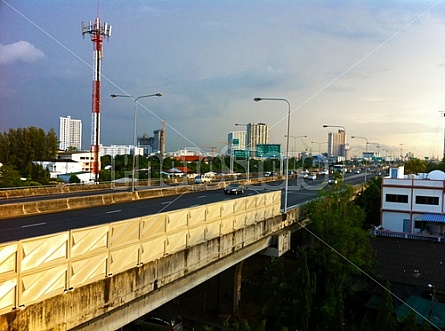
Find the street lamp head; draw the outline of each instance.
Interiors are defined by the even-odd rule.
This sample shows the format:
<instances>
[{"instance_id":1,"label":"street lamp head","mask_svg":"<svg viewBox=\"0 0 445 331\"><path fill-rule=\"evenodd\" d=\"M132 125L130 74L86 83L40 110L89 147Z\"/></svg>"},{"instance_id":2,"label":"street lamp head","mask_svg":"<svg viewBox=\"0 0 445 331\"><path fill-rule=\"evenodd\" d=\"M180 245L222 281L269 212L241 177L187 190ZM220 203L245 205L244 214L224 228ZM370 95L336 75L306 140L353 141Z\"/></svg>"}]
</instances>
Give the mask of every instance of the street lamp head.
<instances>
[{"instance_id":1,"label":"street lamp head","mask_svg":"<svg viewBox=\"0 0 445 331\"><path fill-rule=\"evenodd\" d=\"M116 96L118 95L114 94L109 95L113 98L118 97Z\"/></svg>"},{"instance_id":2,"label":"street lamp head","mask_svg":"<svg viewBox=\"0 0 445 331\"><path fill-rule=\"evenodd\" d=\"M323 128L325 128L329 127L329 125L323 125Z\"/></svg>"},{"instance_id":3,"label":"street lamp head","mask_svg":"<svg viewBox=\"0 0 445 331\"><path fill-rule=\"evenodd\" d=\"M162 95L162 93L157 93L153 96L161 97Z\"/></svg>"},{"instance_id":4,"label":"street lamp head","mask_svg":"<svg viewBox=\"0 0 445 331\"><path fill-rule=\"evenodd\" d=\"M256 97L258 98L254 98L254 101L257 102L262 100L262 98Z\"/></svg>"}]
</instances>

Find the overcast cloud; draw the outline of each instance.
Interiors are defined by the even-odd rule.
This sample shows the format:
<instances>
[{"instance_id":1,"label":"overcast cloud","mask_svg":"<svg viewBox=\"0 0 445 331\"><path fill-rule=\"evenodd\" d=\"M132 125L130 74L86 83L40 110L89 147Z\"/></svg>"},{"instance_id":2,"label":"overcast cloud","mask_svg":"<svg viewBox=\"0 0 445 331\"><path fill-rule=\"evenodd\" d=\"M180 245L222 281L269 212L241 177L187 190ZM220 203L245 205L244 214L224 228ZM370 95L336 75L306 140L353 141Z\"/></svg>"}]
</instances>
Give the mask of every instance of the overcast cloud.
<instances>
[{"instance_id":1,"label":"overcast cloud","mask_svg":"<svg viewBox=\"0 0 445 331\"><path fill-rule=\"evenodd\" d=\"M167 149L171 151L195 145L209 151L212 146L222 149L228 132L241 129L234 123L265 122L271 126L271 143L285 144L287 105L281 102L253 102L254 97L286 98L292 104L291 136L306 135L305 143L315 152L326 150L327 133L335 128L323 129L323 124L345 126L348 136L362 136L385 147L396 156L410 151L419 157L442 157L444 137L444 119L440 112L445 110L445 3L441 1L269 1L265 0L187 1L164 1L111 0L100 2L100 20L112 25L112 35L103 45L101 92L101 143L108 144L132 144L133 105L130 99L111 99L109 95L115 93L137 96L159 92L164 93L162 98L141 99L137 128L139 135L161 128L161 121L167 121ZM88 149L90 142L93 47L89 34L82 38L80 23L97 18L97 0L56 1L0 0L0 131L33 125L48 130L54 127L58 132L59 116L69 116L83 121L83 148ZM348 138L352 154L357 155L365 149L364 140ZM305 145L298 139L295 148L301 152ZM368 150L376 150L375 145L369 145Z\"/></svg>"}]
</instances>

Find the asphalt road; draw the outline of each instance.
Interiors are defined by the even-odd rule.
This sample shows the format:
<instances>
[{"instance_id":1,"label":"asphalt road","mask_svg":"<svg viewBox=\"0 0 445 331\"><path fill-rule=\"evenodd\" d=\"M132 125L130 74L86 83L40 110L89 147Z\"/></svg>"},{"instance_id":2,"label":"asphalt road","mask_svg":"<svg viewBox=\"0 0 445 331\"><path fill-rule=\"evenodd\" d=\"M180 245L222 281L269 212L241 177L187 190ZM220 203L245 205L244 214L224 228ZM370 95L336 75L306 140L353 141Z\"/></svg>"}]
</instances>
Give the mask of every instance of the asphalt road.
<instances>
[{"instance_id":1,"label":"asphalt road","mask_svg":"<svg viewBox=\"0 0 445 331\"><path fill-rule=\"evenodd\" d=\"M0 243L41 236L73 229L109 223L136 217L159 213L213 203L227 199L232 199L279 190L284 194L284 181L273 182L247 186L244 195L225 195L222 189L214 189L175 196L157 198L90 208L74 210L63 212L15 218L0 221ZM330 189L331 185L327 185L327 179L322 176L313 181L300 178L290 178L288 189L288 208L318 197L320 188ZM364 174L347 174L345 181L352 185L362 182L364 178Z\"/></svg>"}]
</instances>

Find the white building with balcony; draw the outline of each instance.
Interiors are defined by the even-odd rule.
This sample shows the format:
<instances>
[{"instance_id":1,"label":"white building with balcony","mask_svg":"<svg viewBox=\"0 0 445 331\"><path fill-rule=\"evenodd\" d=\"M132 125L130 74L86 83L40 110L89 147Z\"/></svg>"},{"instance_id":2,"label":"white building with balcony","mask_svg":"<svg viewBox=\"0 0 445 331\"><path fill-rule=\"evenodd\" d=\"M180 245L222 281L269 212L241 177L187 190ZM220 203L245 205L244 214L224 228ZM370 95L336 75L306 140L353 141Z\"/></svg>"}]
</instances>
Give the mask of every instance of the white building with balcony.
<instances>
[{"instance_id":1,"label":"white building with balcony","mask_svg":"<svg viewBox=\"0 0 445 331\"><path fill-rule=\"evenodd\" d=\"M427 174L411 175L404 175L404 167L390 168L389 176L382 179L381 227L383 231L394 232L408 234L419 234L443 239L445 231L445 173L439 170L435 170Z\"/></svg>"}]
</instances>

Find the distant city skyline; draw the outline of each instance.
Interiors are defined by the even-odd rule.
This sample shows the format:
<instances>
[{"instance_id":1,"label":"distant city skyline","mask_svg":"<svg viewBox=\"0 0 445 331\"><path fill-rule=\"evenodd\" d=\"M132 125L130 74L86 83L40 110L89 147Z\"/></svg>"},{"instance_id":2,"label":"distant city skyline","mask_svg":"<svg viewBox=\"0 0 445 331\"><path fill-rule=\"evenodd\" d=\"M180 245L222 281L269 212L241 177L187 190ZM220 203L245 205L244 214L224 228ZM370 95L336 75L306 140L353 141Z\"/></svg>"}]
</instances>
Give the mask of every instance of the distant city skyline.
<instances>
[{"instance_id":1,"label":"distant city skyline","mask_svg":"<svg viewBox=\"0 0 445 331\"><path fill-rule=\"evenodd\" d=\"M155 131L166 119L167 151L179 150L187 146L225 148L222 143L237 123L269 123L269 141L285 146L287 108L282 103L254 103L254 97L286 98L291 104L290 136L307 136L307 141L326 141L328 132L321 126L326 123L347 127L347 136L360 135L395 153L410 153L420 158L443 157L445 119L442 115L445 108L445 2L424 0L380 2L372 1L283 1L249 0L214 2L200 0L166 2L129 0L113 2L101 2L99 17L113 27L110 41L104 40L101 85L101 143L105 145L133 144L133 105L131 100L111 101L110 94L116 93L137 96L160 92L164 97L139 100L136 134ZM67 113L83 122L83 142L91 140L92 84L93 53L90 38L82 39L81 22L93 20L98 16L96 0L79 0L74 3L60 2L40 2L0 0L0 132L33 125L47 131L58 126L57 118ZM364 150L363 141L346 139L351 151Z\"/></svg>"}]
</instances>

